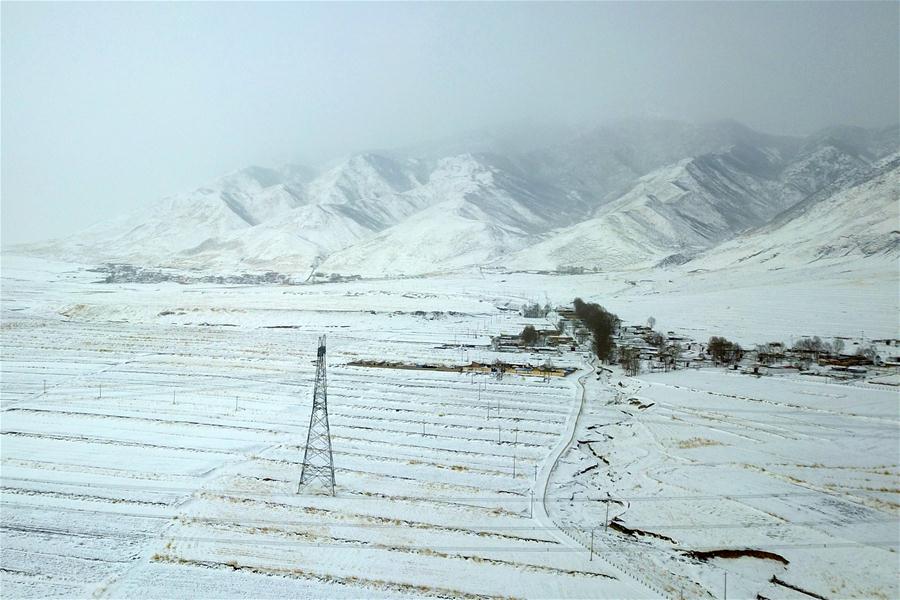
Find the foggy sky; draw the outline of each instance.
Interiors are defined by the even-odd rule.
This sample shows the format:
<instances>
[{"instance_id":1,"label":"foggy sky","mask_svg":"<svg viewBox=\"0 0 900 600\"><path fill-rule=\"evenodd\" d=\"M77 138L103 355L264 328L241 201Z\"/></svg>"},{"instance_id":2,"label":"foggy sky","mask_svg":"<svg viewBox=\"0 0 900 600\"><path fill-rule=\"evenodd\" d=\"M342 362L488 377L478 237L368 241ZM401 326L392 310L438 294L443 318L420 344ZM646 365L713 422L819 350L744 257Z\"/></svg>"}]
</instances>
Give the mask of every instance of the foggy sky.
<instances>
[{"instance_id":1,"label":"foggy sky","mask_svg":"<svg viewBox=\"0 0 900 600\"><path fill-rule=\"evenodd\" d=\"M730 117L767 132L802 134L833 124L876 126L898 122L899 4L819 3L376 4L200 3L2 3L2 244L61 236L171 193L188 190L225 173L251 164L274 165L291 161L318 164L345 153L375 147L394 147L522 120L587 124L627 116L661 116L696 121Z\"/></svg>"}]
</instances>

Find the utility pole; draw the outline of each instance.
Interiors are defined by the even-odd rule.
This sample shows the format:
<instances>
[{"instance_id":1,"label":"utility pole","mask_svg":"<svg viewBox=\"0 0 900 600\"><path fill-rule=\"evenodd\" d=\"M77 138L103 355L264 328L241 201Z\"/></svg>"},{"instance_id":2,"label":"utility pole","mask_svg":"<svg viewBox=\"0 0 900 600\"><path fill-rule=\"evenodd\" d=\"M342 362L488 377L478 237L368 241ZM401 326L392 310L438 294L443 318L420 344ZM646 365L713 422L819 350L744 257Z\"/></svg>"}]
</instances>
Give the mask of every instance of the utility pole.
<instances>
[{"instance_id":1,"label":"utility pole","mask_svg":"<svg viewBox=\"0 0 900 600\"><path fill-rule=\"evenodd\" d=\"M608 530L609 516L609 502L607 499L606 504L606 515L604 529L604 534L606 534Z\"/></svg>"},{"instance_id":2,"label":"utility pole","mask_svg":"<svg viewBox=\"0 0 900 600\"><path fill-rule=\"evenodd\" d=\"M101 399L102 399L102 382L98 384L99 386L99 393L98 398Z\"/></svg>"},{"instance_id":3,"label":"utility pole","mask_svg":"<svg viewBox=\"0 0 900 600\"><path fill-rule=\"evenodd\" d=\"M333 458L327 408L326 346L324 335L319 338L317 354L317 362L313 401L306 444L298 490L318 479L328 487L330 495L334 496L335 483Z\"/></svg>"},{"instance_id":4,"label":"utility pole","mask_svg":"<svg viewBox=\"0 0 900 600\"><path fill-rule=\"evenodd\" d=\"M513 478L517 477L516 476L516 456L514 453L513 458Z\"/></svg>"},{"instance_id":5,"label":"utility pole","mask_svg":"<svg viewBox=\"0 0 900 600\"><path fill-rule=\"evenodd\" d=\"M501 444L501 425L498 424L498 444Z\"/></svg>"},{"instance_id":6,"label":"utility pole","mask_svg":"<svg viewBox=\"0 0 900 600\"><path fill-rule=\"evenodd\" d=\"M176 392L173 388L172 397L173 399L172 404L175 405L176 401Z\"/></svg>"},{"instance_id":7,"label":"utility pole","mask_svg":"<svg viewBox=\"0 0 900 600\"><path fill-rule=\"evenodd\" d=\"M45 396L46 392L46 380L43 380L43 393Z\"/></svg>"},{"instance_id":8,"label":"utility pole","mask_svg":"<svg viewBox=\"0 0 900 600\"><path fill-rule=\"evenodd\" d=\"M530 509L529 514L529 518L533 518L533 512L534 496L534 492L533 487L530 491L530 500L529 507Z\"/></svg>"},{"instance_id":9,"label":"utility pole","mask_svg":"<svg viewBox=\"0 0 900 600\"><path fill-rule=\"evenodd\" d=\"M591 530L590 547L590 556L589 561L592 561L594 550L594 529L592 526Z\"/></svg>"}]
</instances>

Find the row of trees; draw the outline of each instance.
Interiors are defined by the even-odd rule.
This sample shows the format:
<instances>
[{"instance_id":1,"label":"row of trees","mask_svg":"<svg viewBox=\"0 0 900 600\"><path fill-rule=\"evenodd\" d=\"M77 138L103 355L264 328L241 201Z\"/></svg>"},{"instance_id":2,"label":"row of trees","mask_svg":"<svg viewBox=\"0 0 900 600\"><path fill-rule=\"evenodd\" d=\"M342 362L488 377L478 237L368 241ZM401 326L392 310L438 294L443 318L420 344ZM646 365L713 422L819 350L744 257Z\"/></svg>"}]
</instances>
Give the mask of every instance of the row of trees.
<instances>
[{"instance_id":1,"label":"row of trees","mask_svg":"<svg viewBox=\"0 0 900 600\"><path fill-rule=\"evenodd\" d=\"M815 336L811 338L802 338L793 344L793 350L814 354L817 358L819 354L830 355L835 355L840 356L844 354L845 344L843 340L839 338L834 338L831 343L824 341L819 336ZM856 350L855 354L874 362L877 358L877 351L875 347L871 345L860 345Z\"/></svg>"},{"instance_id":2,"label":"row of trees","mask_svg":"<svg viewBox=\"0 0 900 600\"><path fill-rule=\"evenodd\" d=\"M844 344L843 340L835 339L831 345L817 336L810 338L802 338L794 343L793 350L804 351L819 354L841 353L844 348Z\"/></svg>"},{"instance_id":3,"label":"row of trees","mask_svg":"<svg viewBox=\"0 0 900 600\"><path fill-rule=\"evenodd\" d=\"M535 302L530 304L524 304L521 308L521 315L527 318L544 318L553 310L549 303L542 306L539 303Z\"/></svg>"},{"instance_id":4,"label":"row of trees","mask_svg":"<svg viewBox=\"0 0 900 600\"><path fill-rule=\"evenodd\" d=\"M601 361L608 362L613 359L615 351L615 344L613 337L619 328L621 321L617 315L611 313L601 306L595 303L586 303L580 298L575 298L573 304L576 317L583 322L586 328L592 333L592 350Z\"/></svg>"},{"instance_id":5,"label":"row of trees","mask_svg":"<svg viewBox=\"0 0 900 600\"><path fill-rule=\"evenodd\" d=\"M821 354L839 356L844 354L845 346L844 340L835 337L830 343L817 336L809 338L802 338L796 341L791 349L796 352L804 352L817 355ZM772 343L757 345L756 349L758 354L776 358L784 355L785 347L782 343L772 342ZM871 360L877 356L877 350L871 345L866 346L860 345L854 353L858 356L863 356Z\"/></svg>"}]
</instances>

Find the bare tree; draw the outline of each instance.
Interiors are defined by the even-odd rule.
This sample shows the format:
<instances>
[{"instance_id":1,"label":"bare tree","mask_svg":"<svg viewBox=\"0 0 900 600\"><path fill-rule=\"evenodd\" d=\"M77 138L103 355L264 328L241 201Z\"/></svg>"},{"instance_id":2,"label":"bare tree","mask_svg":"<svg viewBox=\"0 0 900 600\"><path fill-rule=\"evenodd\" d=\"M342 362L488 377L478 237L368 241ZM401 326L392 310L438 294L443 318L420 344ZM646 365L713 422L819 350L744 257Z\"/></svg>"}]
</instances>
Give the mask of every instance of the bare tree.
<instances>
[{"instance_id":1,"label":"bare tree","mask_svg":"<svg viewBox=\"0 0 900 600\"><path fill-rule=\"evenodd\" d=\"M860 346L857 350L856 354L859 356L862 356L874 363L877 356L877 351L873 345L866 346Z\"/></svg>"},{"instance_id":2,"label":"bare tree","mask_svg":"<svg viewBox=\"0 0 900 600\"><path fill-rule=\"evenodd\" d=\"M666 346L666 337L660 333L654 332L647 337L646 340L649 344L656 348L662 353Z\"/></svg>"},{"instance_id":3,"label":"bare tree","mask_svg":"<svg viewBox=\"0 0 900 600\"><path fill-rule=\"evenodd\" d=\"M843 352L845 345L844 341L842 339L835 337L832 343L832 347L834 354L839 355Z\"/></svg>"},{"instance_id":4,"label":"bare tree","mask_svg":"<svg viewBox=\"0 0 900 600\"><path fill-rule=\"evenodd\" d=\"M656 319L652 316L650 316L647 320L647 324L650 329L653 329L656 323Z\"/></svg>"},{"instance_id":5,"label":"bare tree","mask_svg":"<svg viewBox=\"0 0 900 600\"><path fill-rule=\"evenodd\" d=\"M668 356L671 361L672 366L673 370L677 369L677 362L681 357L684 350L681 344L676 341L668 346L667 351Z\"/></svg>"},{"instance_id":6,"label":"bare tree","mask_svg":"<svg viewBox=\"0 0 900 600\"><path fill-rule=\"evenodd\" d=\"M619 362L622 367L628 376L636 376L640 371L640 351L636 348L629 347L627 348L622 348L619 354Z\"/></svg>"}]
</instances>

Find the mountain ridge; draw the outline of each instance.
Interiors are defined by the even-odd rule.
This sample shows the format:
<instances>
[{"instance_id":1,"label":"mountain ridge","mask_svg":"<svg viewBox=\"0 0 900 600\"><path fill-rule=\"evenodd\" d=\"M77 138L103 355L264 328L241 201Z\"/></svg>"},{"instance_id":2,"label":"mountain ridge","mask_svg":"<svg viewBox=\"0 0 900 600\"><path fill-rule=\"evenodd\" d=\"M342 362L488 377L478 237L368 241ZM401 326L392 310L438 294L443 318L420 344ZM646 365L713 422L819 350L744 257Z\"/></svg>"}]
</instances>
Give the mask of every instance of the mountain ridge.
<instances>
[{"instance_id":1,"label":"mountain ridge","mask_svg":"<svg viewBox=\"0 0 900 600\"><path fill-rule=\"evenodd\" d=\"M16 247L17 251L96 262L114 262L209 269L271 269L302 273L317 268L348 274L415 274L489 264L500 267L553 270L562 267L625 269L648 267L677 255L686 260L756 228L862 171L898 147L896 126L872 129L837 126L802 138L759 133L732 120L697 125L671 120L631 120L609 124L518 153L500 153L481 143L479 151L443 156L404 156L395 152L354 154L319 173L300 164L272 168L253 166L235 171L193 191L169 196L137 212L103 222L68 238Z\"/></svg>"}]
</instances>

